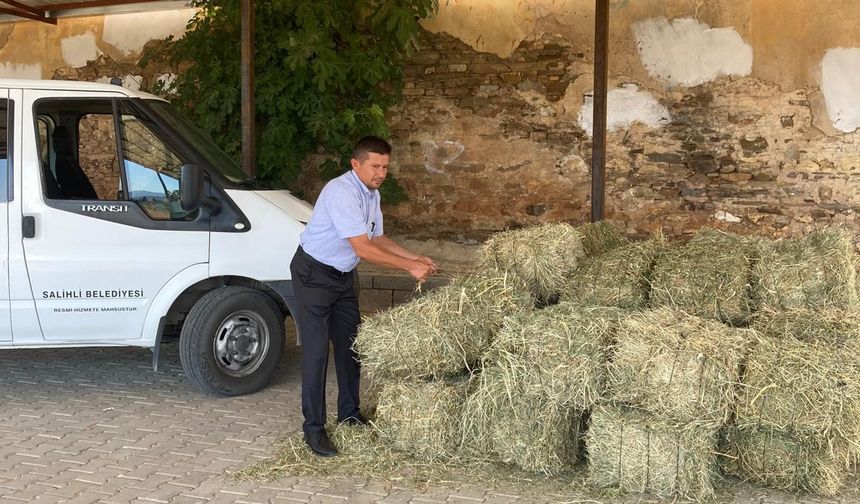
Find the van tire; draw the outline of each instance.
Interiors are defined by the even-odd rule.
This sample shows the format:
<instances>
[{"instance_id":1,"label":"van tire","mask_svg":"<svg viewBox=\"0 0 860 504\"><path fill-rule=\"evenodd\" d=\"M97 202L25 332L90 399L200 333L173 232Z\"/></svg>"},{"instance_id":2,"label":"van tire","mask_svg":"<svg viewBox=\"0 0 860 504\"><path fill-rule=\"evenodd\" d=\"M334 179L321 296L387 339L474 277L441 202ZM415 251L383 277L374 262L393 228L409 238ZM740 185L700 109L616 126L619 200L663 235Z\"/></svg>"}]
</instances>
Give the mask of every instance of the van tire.
<instances>
[{"instance_id":1,"label":"van tire","mask_svg":"<svg viewBox=\"0 0 860 504\"><path fill-rule=\"evenodd\" d=\"M247 287L227 286L210 291L196 302L184 321L180 336L179 347L182 366L190 382L197 388L211 395L224 396L236 396L254 393L267 385L275 374L284 346L285 335L284 314L275 302L262 292Z\"/></svg>"}]
</instances>

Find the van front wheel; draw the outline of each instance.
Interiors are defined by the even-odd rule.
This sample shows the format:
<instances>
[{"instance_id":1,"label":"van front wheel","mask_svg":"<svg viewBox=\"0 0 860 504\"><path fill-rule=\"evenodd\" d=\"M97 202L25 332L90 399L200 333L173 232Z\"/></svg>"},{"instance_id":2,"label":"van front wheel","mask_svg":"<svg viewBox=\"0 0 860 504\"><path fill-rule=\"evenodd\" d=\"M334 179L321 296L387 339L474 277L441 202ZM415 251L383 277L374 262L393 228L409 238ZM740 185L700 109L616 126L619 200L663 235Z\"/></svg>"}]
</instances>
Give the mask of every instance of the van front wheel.
<instances>
[{"instance_id":1,"label":"van front wheel","mask_svg":"<svg viewBox=\"0 0 860 504\"><path fill-rule=\"evenodd\" d=\"M183 324L180 336L180 358L184 371L193 385L209 394L223 396L235 396L253 393L267 385L276 371L284 346L284 317L275 302L262 292L244 287L229 286L216 289L206 294L194 305Z\"/></svg>"}]
</instances>

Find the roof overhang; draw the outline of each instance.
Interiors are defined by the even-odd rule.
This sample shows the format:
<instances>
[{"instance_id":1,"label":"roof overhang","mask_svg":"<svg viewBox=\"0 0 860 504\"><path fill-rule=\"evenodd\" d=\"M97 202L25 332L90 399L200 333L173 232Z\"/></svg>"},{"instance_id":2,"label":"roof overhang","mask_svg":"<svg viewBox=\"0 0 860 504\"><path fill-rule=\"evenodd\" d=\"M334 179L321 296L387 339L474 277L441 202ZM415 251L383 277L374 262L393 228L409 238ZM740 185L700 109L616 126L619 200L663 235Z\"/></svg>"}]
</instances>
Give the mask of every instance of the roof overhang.
<instances>
[{"instance_id":1,"label":"roof overhang","mask_svg":"<svg viewBox=\"0 0 860 504\"><path fill-rule=\"evenodd\" d=\"M0 22L12 22L24 20L33 20L55 25L60 18L111 14L134 13L152 11L181 9L189 6L189 0L80 0L76 1L60 0L0 0Z\"/></svg>"}]
</instances>

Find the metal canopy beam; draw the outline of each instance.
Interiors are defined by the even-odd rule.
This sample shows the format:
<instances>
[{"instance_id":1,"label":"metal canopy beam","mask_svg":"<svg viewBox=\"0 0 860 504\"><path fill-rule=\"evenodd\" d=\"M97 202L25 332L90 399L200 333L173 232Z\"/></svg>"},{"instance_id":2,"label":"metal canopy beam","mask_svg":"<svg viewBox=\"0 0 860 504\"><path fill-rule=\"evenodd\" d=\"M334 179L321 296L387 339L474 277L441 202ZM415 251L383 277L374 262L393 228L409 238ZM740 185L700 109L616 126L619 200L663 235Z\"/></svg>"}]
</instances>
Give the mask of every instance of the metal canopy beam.
<instances>
[{"instance_id":1,"label":"metal canopy beam","mask_svg":"<svg viewBox=\"0 0 860 504\"><path fill-rule=\"evenodd\" d=\"M592 148L592 166L591 221L596 222L604 219L605 195L605 183L607 108L608 54L609 20L609 0L595 0L594 85L593 95Z\"/></svg>"},{"instance_id":2,"label":"metal canopy beam","mask_svg":"<svg viewBox=\"0 0 860 504\"><path fill-rule=\"evenodd\" d=\"M53 4L49 5L51 11L104 7L140 3L147 3L159 0L82 0L70 2Z\"/></svg>"},{"instance_id":3,"label":"metal canopy beam","mask_svg":"<svg viewBox=\"0 0 860 504\"><path fill-rule=\"evenodd\" d=\"M32 13L20 10L9 8L0 7L0 14L2 14L33 20L55 25L57 24L57 20L54 18L46 17L43 13L43 15L32 14Z\"/></svg>"},{"instance_id":4,"label":"metal canopy beam","mask_svg":"<svg viewBox=\"0 0 860 504\"><path fill-rule=\"evenodd\" d=\"M240 66L241 78L241 118L242 140L242 168L250 176L256 176L255 149L255 112L254 89L254 56L255 52L254 41L254 0L241 0L241 62Z\"/></svg>"},{"instance_id":5,"label":"metal canopy beam","mask_svg":"<svg viewBox=\"0 0 860 504\"><path fill-rule=\"evenodd\" d=\"M0 3L6 4L11 6L17 9L31 14L36 16L40 16L44 17L45 11L22 3L14 0L0 0Z\"/></svg>"},{"instance_id":6,"label":"metal canopy beam","mask_svg":"<svg viewBox=\"0 0 860 504\"><path fill-rule=\"evenodd\" d=\"M5 15L43 22L46 23L56 25L57 23L58 14L79 9L93 9L123 5L136 4L144 4L161 0L82 0L71 2L49 4L41 7L33 7L16 0L0 0L0 5L5 4L12 8L0 7L0 14Z\"/></svg>"}]
</instances>

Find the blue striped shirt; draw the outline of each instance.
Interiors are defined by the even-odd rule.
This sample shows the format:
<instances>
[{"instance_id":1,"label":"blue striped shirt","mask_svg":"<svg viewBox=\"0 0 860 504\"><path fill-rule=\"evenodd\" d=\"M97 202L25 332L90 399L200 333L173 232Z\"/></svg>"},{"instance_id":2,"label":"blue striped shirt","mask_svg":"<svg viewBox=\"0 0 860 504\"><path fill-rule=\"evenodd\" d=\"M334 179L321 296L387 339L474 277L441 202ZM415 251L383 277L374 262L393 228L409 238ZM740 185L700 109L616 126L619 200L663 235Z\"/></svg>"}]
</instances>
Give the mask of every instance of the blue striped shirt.
<instances>
[{"instance_id":1,"label":"blue striped shirt","mask_svg":"<svg viewBox=\"0 0 860 504\"><path fill-rule=\"evenodd\" d=\"M305 252L318 261L331 266L343 272L348 272L354 269L360 261L349 242L348 238L366 234L370 239L383 235L383 221L378 190L371 190L359 179L353 169L326 183L316 202L310 221L300 237L300 243Z\"/></svg>"}]
</instances>

